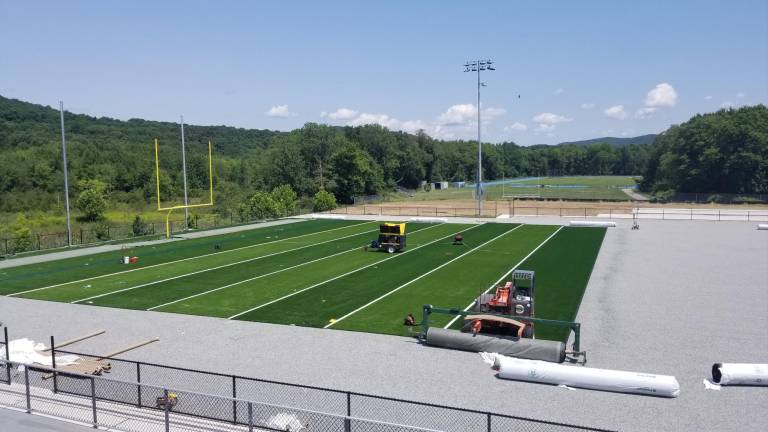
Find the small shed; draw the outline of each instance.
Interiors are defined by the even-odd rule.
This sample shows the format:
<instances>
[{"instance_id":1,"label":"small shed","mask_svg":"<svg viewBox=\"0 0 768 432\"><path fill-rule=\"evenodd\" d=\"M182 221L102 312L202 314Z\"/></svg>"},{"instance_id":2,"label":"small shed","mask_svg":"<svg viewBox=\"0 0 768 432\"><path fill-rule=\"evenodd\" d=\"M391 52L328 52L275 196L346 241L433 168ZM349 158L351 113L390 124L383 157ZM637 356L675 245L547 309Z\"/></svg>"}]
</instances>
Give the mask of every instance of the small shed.
<instances>
[{"instance_id":1,"label":"small shed","mask_svg":"<svg viewBox=\"0 0 768 432\"><path fill-rule=\"evenodd\" d=\"M434 190L437 190L448 189L449 185L450 184L446 181L442 181L440 182L434 182L433 187Z\"/></svg>"}]
</instances>

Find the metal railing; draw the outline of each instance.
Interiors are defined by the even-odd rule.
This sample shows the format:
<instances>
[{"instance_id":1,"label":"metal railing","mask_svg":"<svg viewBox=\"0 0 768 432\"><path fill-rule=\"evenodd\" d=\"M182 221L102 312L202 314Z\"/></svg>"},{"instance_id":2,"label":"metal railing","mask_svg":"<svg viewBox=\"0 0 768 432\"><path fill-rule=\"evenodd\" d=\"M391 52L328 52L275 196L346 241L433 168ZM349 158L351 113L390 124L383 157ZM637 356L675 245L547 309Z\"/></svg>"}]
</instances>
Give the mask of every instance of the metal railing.
<instances>
[{"instance_id":1,"label":"metal railing","mask_svg":"<svg viewBox=\"0 0 768 432\"><path fill-rule=\"evenodd\" d=\"M742 221L768 221L768 209L708 209L652 207L631 208L627 207L564 207L516 205L511 202L492 201L485 204L481 217L492 218L504 215L508 217L525 216L546 216L580 218L631 219L635 217L639 219L679 220ZM406 206L384 205L362 205L341 207L327 212L333 214L387 216L397 217L406 216L435 217L478 217L476 206L428 206L410 205Z\"/></svg>"},{"instance_id":2,"label":"metal railing","mask_svg":"<svg viewBox=\"0 0 768 432\"><path fill-rule=\"evenodd\" d=\"M55 393L71 394L95 399L95 403L123 404L139 410L147 409L157 411L159 398L167 397L166 392L176 394L178 403L172 409L173 414L226 423L232 426L247 426L251 420L258 429L270 429L255 421L254 412L259 414L259 419L267 418L263 413L290 415L310 423L312 431L409 431L432 430L451 432L499 432L512 430L531 431L607 431L603 429L429 403L319 387L198 370L109 357L110 378L86 376L88 380L96 380L93 394L82 377L74 379L75 374L60 372L45 380L34 378L32 387ZM6 362L5 374L0 370L0 382L18 386L23 378L14 377L14 367ZM54 349L51 355L72 354L85 358L99 358L92 355ZM7 358L7 330L4 344L0 341ZM283 410L278 413L275 406Z\"/></svg>"}]
</instances>

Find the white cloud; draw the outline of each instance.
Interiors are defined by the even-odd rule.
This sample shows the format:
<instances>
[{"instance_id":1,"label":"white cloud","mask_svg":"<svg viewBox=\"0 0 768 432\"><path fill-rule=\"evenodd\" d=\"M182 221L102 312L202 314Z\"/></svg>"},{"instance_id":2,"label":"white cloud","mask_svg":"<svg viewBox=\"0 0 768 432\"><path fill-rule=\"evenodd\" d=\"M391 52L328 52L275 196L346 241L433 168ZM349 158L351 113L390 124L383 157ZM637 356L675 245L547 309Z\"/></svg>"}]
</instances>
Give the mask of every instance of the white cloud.
<instances>
[{"instance_id":1,"label":"white cloud","mask_svg":"<svg viewBox=\"0 0 768 432\"><path fill-rule=\"evenodd\" d=\"M460 126L470 124L474 122L476 123L477 109L474 104L455 104L437 117L437 124L445 126ZM482 115L484 123L492 120L506 113L504 108L491 107L482 109Z\"/></svg>"},{"instance_id":2,"label":"white cloud","mask_svg":"<svg viewBox=\"0 0 768 432\"><path fill-rule=\"evenodd\" d=\"M533 117L533 121L540 124L544 124L551 125L559 123L572 121L574 119L548 112L544 112L537 115Z\"/></svg>"},{"instance_id":3,"label":"white cloud","mask_svg":"<svg viewBox=\"0 0 768 432\"><path fill-rule=\"evenodd\" d=\"M745 97L745 93L741 92L740 92L735 95L738 98L743 98Z\"/></svg>"},{"instance_id":4,"label":"white cloud","mask_svg":"<svg viewBox=\"0 0 768 432\"><path fill-rule=\"evenodd\" d=\"M643 107L645 108L638 109L635 114L635 117L640 119L644 119L650 117L653 113L657 111L657 107Z\"/></svg>"},{"instance_id":5,"label":"white cloud","mask_svg":"<svg viewBox=\"0 0 768 432\"><path fill-rule=\"evenodd\" d=\"M627 116L623 105L615 105L604 110L604 115L610 118L622 120L626 118Z\"/></svg>"},{"instance_id":6,"label":"white cloud","mask_svg":"<svg viewBox=\"0 0 768 432\"><path fill-rule=\"evenodd\" d=\"M593 103L582 103L581 106L581 108L587 110L591 109L595 107L595 104Z\"/></svg>"},{"instance_id":7,"label":"white cloud","mask_svg":"<svg viewBox=\"0 0 768 432\"><path fill-rule=\"evenodd\" d=\"M264 114L270 117L285 118L295 116L296 114L289 111L288 105L280 105L276 106L273 106Z\"/></svg>"},{"instance_id":8,"label":"white cloud","mask_svg":"<svg viewBox=\"0 0 768 432\"><path fill-rule=\"evenodd\" d=\"M476 114L476 107L472 104L457 104L452 106L446 111L438 116L437 120L440 125L462 125L475 118Z\"/></svg>"},{"instance_id":9,"label":"white cloud","mask_svg":"<svg viewBox=\"0 0 768 432\"><path fill-rule=\"evenodd\" d=\"M349 120L354 118L358 115L358 111L346 108L340 108L335 111L330 113L326 112L321 112L321 117L325 117L329 118L333 120Z\"/></svg>"},{"instance_id":10,"label":"white cloud","mask_svg":"<svg viewBox=\"0 0 768 432\"><path fill-rule=\"evenodd\" d=\"M558 88L551 93L554 95L559 95L565 92L563 88Z\"/></svg>"},{"instance_id":11,"label":"white cloud","mask_svg":"<svg viewBox=\"0 0 768 432\"><path fill-rule=\"evenodd\" d=\"M526 124L520 122L516 122L512 124L504 127L504 131L526 131L528 128Z\"/></svg>"},{"instance_id":12,"label":"white cloud","mask_svg":"<svg viewBox=\"0 0 768 432\"><path fill-rule=\"evenodd\" d=\"M535 130L536 132L540 132L551 131L555 129L555 127L554 125L546 124L538 124Z\"/></svg>"},{"instance_id":13,"label":"white cloud","mask_svg":"<svg viewBox=\"0 0 768 432\"><path fill-rule=\"evenodd\" d=\"M706 100L711 100L713 97L710 95L708 95L703 98Z\"/></svg>"},{"instance_id":14,"label":"white cloud","mask_svg":"<svg viewBox=\"0 0 768 432\"><path fill-rule=\"evenodd\" d=\"M482 111L482 115L483 119L489 121L499 116L506 114L506 110L503 108L488 107L490 108L483 109Z\"/></svg>"},{"instance_id":15,"label":"white cloud","mask_svg":"<svg viewBox=\"0 0 768 432\"><path fill-rule=\"evenodd\" d=\"M400 126L400 130L412 133L416 132L421 129L422 130L426 130L428 126L420 120L415 120L413 121L404 121Z\"/></svg>"},{"instance_id":16,"label":"white cloud","mask_svg":"<svg viewBox=\"0 0 768 432\"><path fill-rule=\"evenodd\" d=\"M382 126L386 127L390 129L399 129L400 121L385 114L378 114L362 113L357 117L349 121L347 124L351 126L360 126L370 124L378 124Z\"/></svg>"},{"instance_id":17,"label":"white cloud","mask_svg":"<svg viewBox=\"0 0 768 432\"><path fill-rule=\"evenodd\" d=\"M676 105L677 99L677 94L674 88L669 83L659 83L646 94L645 105L647 107L671 107Z\"/></svg>"}]
</instances>

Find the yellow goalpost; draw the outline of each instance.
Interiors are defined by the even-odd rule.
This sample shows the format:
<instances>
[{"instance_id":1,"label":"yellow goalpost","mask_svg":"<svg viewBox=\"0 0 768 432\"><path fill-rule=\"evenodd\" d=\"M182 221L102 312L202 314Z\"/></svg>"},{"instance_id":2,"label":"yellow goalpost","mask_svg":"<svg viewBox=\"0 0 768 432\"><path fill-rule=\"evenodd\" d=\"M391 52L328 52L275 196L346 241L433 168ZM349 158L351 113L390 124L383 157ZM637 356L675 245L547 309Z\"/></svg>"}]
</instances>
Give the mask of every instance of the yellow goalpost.
<instances>
[{"instance_id":1,"label":"yellow goalpost","mask_svg":"<svg viewBox=\"0 0 768 432\"><path fill-rule=\"evenodd\" d=\"M157 211L167 211L166 220L166 238L171 238L170 217L173 210L180 209L200 207L210 206L214 205L213 194L212 157L212 147L210 139L208 143L209 175L209 202L205 203L197 204L179 205L167 207L162 207L161 203L160 188L159 161L159 146L158 139L154 139L155 150L156 172L157 202Z\"/></svg>"}]
</instances>

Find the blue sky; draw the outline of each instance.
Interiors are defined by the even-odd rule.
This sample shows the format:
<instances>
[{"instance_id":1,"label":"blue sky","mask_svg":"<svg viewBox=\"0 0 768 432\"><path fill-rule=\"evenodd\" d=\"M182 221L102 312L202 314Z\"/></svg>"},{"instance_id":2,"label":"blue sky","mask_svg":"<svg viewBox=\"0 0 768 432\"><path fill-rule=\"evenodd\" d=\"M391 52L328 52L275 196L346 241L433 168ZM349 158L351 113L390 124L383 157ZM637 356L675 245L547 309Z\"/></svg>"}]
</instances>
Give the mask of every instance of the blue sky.
<instances>
[{"instance_id":1,"label":"blue sky","mask_svg":"<svg viewBox=\"0 0 768 432\"><path fill-rule=\"evenodd\" d=\"M462 68L466 59L493 58L497 69L483 76L483 138L495 142L510 140L523 144L550 143L606 136L631 136L659 132L694 115L722 107L768 103L768 3L764 1L518 1L258 2L102 2L27 2L0 0L0 95L56 107L62 98L70 111L99 116L175 121L181 113L189 123L290 130L310 121L341 125L373 122L408 131L420 128L438 138L471 138L475 136L476 77Z\"/></svg>"}]
</instances>

